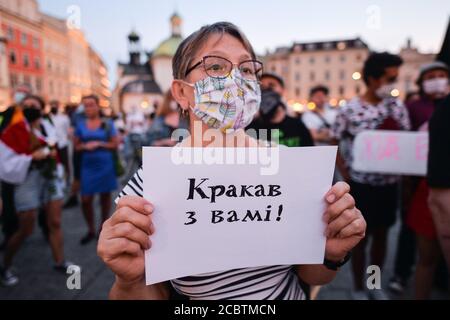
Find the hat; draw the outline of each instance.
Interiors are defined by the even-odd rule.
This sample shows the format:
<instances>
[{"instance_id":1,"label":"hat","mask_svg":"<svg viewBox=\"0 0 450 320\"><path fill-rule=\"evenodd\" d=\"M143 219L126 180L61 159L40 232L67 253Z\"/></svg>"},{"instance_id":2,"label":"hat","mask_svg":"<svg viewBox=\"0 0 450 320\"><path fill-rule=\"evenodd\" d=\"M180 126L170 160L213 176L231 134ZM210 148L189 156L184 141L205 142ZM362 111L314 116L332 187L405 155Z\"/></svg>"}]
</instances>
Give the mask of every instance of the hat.
<instances>
[{"instance_id":1,"label":"hat","mask_svg":"<svg viewBox=\"0 0 450 320\"><path fill-rule=\"evenodd\" d=\"M434 61L434 62L426 64L421 66L419 75L419 79L421 79L425 73L426 73L433 70L444 70L448 72L449 72L449 68L445 63L438 61Z\"/></svg>"}]
</instances>

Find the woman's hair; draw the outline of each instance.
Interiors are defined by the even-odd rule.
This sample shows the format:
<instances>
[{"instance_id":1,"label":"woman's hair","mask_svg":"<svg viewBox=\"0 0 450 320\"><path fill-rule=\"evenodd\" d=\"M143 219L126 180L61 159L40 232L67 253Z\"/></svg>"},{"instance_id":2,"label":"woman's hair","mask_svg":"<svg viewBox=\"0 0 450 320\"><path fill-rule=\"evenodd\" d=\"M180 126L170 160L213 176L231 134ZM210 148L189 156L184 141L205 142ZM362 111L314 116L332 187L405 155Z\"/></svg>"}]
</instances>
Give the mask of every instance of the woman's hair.
<instances>
[{"instance_id":1,"label":"woman's hair","mask_svg":"<svg viewBox=\"0 0 450 320\"><path fill-rule=\"evenodd\" d=\"M176 110L172 110L171 107L171 103L175 101L172 95L171 90L168 90L165 95L162 104L159 104L156 111L156 116L160 117L164 117L174 111L176 112Z\"/></svg>"},{"instance_id":2,"label":"woman's hair","mask_svg":"<svg viewBox=\"0 0 450 320\"><path fill-rule=\"evenodd\" d=\"M22 103L26 101L27 100L33 100L37 101L39 105L41 110L44 110L45 108L46 103L45 102L40 96L34 95L27 95L22 101Z\"/></svg>"},{"instance_id":3,"label":"woman's hair","mask_svg":"<svg viewBox=\"0 0 450 320\"><path fill-rule=\"evenodd\" d=\"M213 24L204 26L199 30L195 32L185 39L179 46L173 58L173 75L174 79L184 79L187 71L193 62L193 60L200 49L207 41L211 35L216 34L224 35L225 34L231 35L241 42L245 48L252 55L252 59L256 59L256 55L252 46L245 35L240 31L238 27L231 23L227 22L220 22Z\"/></svg>"}]
</instances>

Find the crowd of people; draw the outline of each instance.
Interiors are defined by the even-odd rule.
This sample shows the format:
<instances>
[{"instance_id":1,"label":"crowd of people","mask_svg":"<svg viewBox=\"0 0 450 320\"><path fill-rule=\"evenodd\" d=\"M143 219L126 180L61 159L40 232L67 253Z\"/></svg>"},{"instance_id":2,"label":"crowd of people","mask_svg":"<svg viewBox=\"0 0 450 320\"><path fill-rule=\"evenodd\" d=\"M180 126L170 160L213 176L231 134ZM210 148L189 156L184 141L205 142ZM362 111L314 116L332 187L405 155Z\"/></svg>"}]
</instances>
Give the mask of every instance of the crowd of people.
<instances>
[{"instance_id":1,"label":"crowd of people","mask_svg":"<svg viewBox=\"0 0 450 320\"><path fill-rule=\"evenodd\" d=\"M258 75L261 92L261 102L254 118L245 129L255 139L273 141L289 147L340 145L334 181L346 181L350 186L352 195L367 224L366 236L353 248L352 265L354 287L352 293L354 299L388 299L385 290L365 290L366 264L384 267L388 249L388 235L391 228L398 220L401 225L395 257L395 272L389 284L391 293L402 294L413 277L415 285L415 299L429 299L434 284L447 291L450 260L449 232L450 227L448 190L450 186L448 168L449 136L445 128L450 120L449 67L440 61L422 66L417 81L419 92L408 92L404 102L392 94L403 62L399 56L384 52L371 54L365 63L362 74L366 89L361 96L356 96L341 107L332 107L329 103L329 90L324 84L311 88L309 98L314 107L302 114L294 113L285 100L285 82L279 75L271 73ZM121 176L129 184L123 189L142 197L142 184L139 174L132 176L142 164L142 146L172 147L180 142L171 138L177 128L189 129L190 123L185 111L180 111L180 97L171 96L175 89L166 93L164 100L152 114L144 114L137 106L124 116L105 116L95 94L82 97L80 105L62 108L58 101L45 102L42 98L33 94L28 86L22 85L15 89L13 105L0 115L0 171L2 200L0 206L3 235L3 261L0 272L0 280L3 285L14 286L20 281L11 268L16 254L25 240L32 234L36 220L40 224L51 248L55 270L65 272L73 263L66 259L61 221L62 209L79 205L88 229L80 240L80 245L85 245L97 239L102 230L102 225L110 218L113 193L119 189ZM354 137L366 130L430 131L430 157L428 178L390 175L359 172L352 168ZM101 224L96 229L94 202L96 194L100 200ZM259 129L269 129L268 136L261 136ZM200 110L194 110L196 116L203 115Z\"/></svg>"}]
</instances>

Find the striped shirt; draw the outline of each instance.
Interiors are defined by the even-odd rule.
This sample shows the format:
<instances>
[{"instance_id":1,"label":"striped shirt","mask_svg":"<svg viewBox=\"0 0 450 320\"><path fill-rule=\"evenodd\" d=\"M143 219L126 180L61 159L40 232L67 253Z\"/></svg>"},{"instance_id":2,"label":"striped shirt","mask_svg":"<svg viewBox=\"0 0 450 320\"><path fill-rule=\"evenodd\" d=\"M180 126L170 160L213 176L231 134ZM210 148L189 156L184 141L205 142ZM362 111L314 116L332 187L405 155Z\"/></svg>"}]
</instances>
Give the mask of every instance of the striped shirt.
<instances>
[{"instance_id":1,"label":"striped shirt","mask_svg":"<svg viewBox=\"0 0 450 320\"><path fill-rule=\"evenodd\" d=\"M182 278L170 281L172 285L177 292L188 297L192 300L305 300L306 296L301 287L294 266L270 266L268 267L262 267L237 269L221 272L216 272ZM141 168L122 190L118 198L128 195L143 197L143 170Z\"/></svg>"}]
</instances>

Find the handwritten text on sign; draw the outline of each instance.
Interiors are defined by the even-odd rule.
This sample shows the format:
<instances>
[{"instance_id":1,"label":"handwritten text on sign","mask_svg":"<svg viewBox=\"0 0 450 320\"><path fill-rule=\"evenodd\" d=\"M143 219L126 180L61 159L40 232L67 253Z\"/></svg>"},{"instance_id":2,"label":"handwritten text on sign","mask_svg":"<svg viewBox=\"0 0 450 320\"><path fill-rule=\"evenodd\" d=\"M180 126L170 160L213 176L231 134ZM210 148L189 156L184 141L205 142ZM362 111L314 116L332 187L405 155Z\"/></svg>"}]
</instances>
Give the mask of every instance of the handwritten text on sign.
<instances>
[{"instance_id":1,"label":"handwritten text on sign","mask_svg":"<svg viewBox=\"0 0 450 320\"><path fill-rule=\"evenodd\" d=\"M362 172L422 176L426 175L427 169L428 143L428 133L424 132L411 132L389 131L376 130L374 131L365 131L359 134L355 139L353 149L354 158L353 163L353 169Z\"/></svg>"},{"instance_id":2,"label":"handwritten text on sign","mask_svg":"<svg viewBox=\"0 0 450 320\"><path fill-rule=\"evenodd\" d=\"M156 231L152 238L152 248L146 252L146 279L148 285L182 277L241 268L275 265L319 264L323 262L325 244L323 216L325 208L324 196L331 186L337 149L333 147L301 148L291 148L279 147L279 171L273 175L261 175L259 164L179 164L173 161L171 148L144 148L144 197L154 204L155 210L152 218ZM185 149L189 150L202 153L202 149Z\"/></svg>"}]
</instances>

